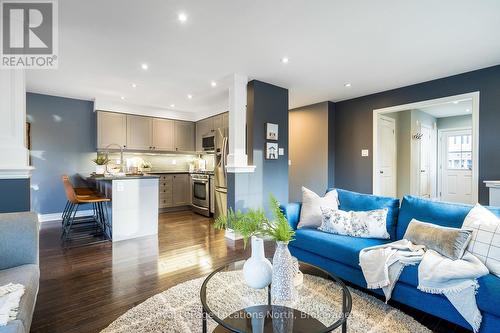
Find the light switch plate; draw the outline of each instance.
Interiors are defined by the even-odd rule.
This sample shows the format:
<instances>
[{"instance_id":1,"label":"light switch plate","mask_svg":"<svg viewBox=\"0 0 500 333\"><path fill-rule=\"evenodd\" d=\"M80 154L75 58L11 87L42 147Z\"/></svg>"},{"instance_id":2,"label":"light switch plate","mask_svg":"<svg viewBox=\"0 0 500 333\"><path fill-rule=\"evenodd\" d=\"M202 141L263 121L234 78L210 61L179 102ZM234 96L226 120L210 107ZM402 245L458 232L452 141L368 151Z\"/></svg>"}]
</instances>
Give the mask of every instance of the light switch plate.
<instances>
[{"instance_id":1,"label":"light switch plate","mask_svg":"<svg viewBox=\"0 0 500 333\"><path fill-rule=\"evenodd\" d=\"M280 155L280 156L284 155L284 148L279 148L278 151L278 155Z\"/></svg>"},{"instance_id":2,"label":"light switch plate","mask_svg":"<svg viewBox=\"0 0 500 333\"><path fill-rule=\"evenodd\" d=\"M369 155L369 150L367 149L362 149L361 152L361 156L364 157L368 157Z\"/></svg>"}]
</instances>

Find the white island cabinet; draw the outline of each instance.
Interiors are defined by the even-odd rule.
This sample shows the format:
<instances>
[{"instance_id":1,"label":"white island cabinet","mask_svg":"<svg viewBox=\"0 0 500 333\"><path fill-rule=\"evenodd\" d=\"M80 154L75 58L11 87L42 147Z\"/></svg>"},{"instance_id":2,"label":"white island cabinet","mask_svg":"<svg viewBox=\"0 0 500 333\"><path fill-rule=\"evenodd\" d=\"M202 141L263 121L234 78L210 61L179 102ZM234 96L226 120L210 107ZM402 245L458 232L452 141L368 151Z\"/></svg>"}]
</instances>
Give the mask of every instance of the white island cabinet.
<instances>
[{"instance_id":1,"label":"white island cabinet","mask_svg":"<svg viewBox=\"0 0 500 333\"><path fill-rule=\"evenodd\" d=\"M112 200L107 206L108 216L113 242L140 237L154 235L158 234L159 176L151 175L143 176L105 177L100 176L86 177L88 181L93 182L99 191Z\"/></svg>"}]
</instances>

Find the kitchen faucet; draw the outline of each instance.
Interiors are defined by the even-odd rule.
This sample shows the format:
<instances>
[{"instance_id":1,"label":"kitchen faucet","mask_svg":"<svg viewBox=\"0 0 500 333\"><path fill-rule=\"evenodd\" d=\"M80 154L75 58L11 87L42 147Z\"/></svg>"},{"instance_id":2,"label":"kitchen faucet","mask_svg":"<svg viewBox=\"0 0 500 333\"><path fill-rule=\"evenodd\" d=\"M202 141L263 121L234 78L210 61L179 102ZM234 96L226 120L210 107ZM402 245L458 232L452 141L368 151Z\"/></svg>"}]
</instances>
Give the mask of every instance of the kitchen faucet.
<instances>
[{"instance_id":1,"label":"kitchen faucet","mask_svg":"<svg viewBox=\"0 0 500 333\"><path fill-rule=\"evenodd\" d=\"M110 160L109 159L109 148L113 146L115 146L119 148L120 150L120 172L124 172L124 168L123 151L123 146L120 145L115 143L108 144L105 148L106 159Z\"/></svg>"}]
</instances>

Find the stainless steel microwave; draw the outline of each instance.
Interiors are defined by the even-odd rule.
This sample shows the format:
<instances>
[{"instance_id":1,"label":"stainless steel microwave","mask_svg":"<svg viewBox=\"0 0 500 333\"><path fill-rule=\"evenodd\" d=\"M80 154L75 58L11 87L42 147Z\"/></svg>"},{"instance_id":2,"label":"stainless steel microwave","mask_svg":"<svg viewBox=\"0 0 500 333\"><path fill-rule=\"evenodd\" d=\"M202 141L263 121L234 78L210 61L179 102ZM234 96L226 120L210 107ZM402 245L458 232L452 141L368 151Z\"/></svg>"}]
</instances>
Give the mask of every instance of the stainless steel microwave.
<instances>
[{"instance_id":1,"label":"stainless steel microwave","mask_svg":"<svg viewBox=\"0 0 500 333\"><path fill-rule=\"evenodd\" d=\"M203 151L215 151L215 136L213 132L207 134L202 137L202 147Z\"/></svg>"}]
</instances>

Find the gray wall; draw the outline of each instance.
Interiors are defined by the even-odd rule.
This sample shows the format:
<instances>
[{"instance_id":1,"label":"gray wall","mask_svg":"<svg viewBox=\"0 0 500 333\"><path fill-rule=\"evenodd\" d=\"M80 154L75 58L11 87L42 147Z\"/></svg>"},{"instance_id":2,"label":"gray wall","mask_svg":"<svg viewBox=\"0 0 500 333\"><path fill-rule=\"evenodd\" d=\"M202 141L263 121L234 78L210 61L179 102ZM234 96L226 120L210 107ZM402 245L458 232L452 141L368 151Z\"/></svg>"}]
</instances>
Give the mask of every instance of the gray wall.
<instances>
[{"instance_id":1,"label":"gray wall","mask_svg":"<svg viewBox=\"0 0 500 333\"><path fill-rule=\"evenodd\" d=\"M500 179L500 158L498 154L498 146L500 122L500 65L484 69L418 84L336 103L335 108L335 125L333 129L335 133L335 185L341 188L368 193L372 193L372 154L367 158L360 157L361 148L373 146L372 137L373 133L372 126L373 110L388 107L478 91L480 92L479 133L479 201L484 204L488 203L488 189L483 185L484 180Z\"/></svg>"},{"instance_id":2,"label":"gray wall","mask_svg":"<svg viewBox=\"0 0 500 333\"><path fill-rule=\"evenodd\" d=\"M326 190L328 186L328 151L329 145L328 130L329 102L325 102L290 110L289 115L289 152L291 163L289 167L289 202L300 202L302 198L301 186L304 186L322 195Z\"/></svg>"},{"instance_id":3,"label":"gray wall","mask_svg":"<svg viewBox=\"0 0 500 333\"><path fill-rule=\"evenodd\" d=\"M472 128L472 115L465 115L461 116L455 116L451 117L439 118L437 120L437 128L440 129L461 128L468 128L468 127Z\"/></svg>"},{"instance_id":4,"label":"gray wall","mask_svg":"<svg viewBox=\"0 0 500 333\"><path fill-rule=\"evenodd\" d=\"M27 93L27 102L26 107L27 119L31 124L31 139L32 143L31 156L32 164L35 168L31 180L31 201L32 209L40 214L58 213L63 210L66 200L61 180L61 175L66 174L70 176L80 172L87 172L95 170L91 159L95 157L96 145L96 118L93 109L93 102L45 95L31 93Z\"/></svg>"},{"instance_id":5,"label":"gray wall","mask_svg":"<svg viewBox=\"0 0 500 333\"><path fill-rule=\"evenodd\" d=\"M234 209L263 208L268 212L268 200L270 192L282 203L288 202L288 90L277 86L254 80L249 83L247 89L247 132L248 142L247 152L250 162L257 167L254 173L240 174L228 174L228 205ZM276 160L265 160L265 126L266 122L279 124L279 136L278 144L280 148L284 148L285 155Z\"/></svg>"}]
</instances>

